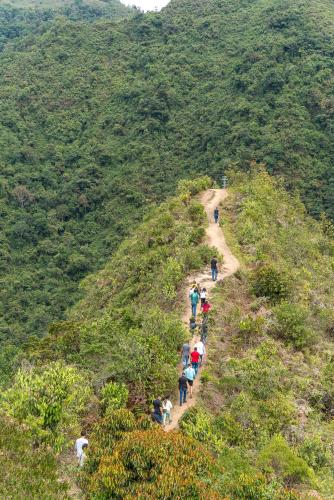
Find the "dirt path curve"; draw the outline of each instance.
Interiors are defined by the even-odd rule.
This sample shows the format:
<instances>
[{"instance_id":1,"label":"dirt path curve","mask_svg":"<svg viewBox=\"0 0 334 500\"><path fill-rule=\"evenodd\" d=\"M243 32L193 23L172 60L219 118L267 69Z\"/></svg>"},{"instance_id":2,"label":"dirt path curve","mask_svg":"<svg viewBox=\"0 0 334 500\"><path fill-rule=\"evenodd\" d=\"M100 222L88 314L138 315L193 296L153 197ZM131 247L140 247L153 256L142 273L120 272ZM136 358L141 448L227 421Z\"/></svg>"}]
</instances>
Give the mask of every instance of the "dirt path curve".
<instances>
[{"instance_id":1,"label":"dirt path curve","mask_svg":"<svg viewBox=\"0 0 334 500\"><path fill-rule=\"evenodd\" d=\"M200 200L204 207L208 216L209 224L206 230L206 235L205 242L210 246L216 247L219 252L218 259L219 261L219 255L223 255L223 269L220 265L220 272L218 276L218 280L229 276L235 273L239 267L239 262L232 253L227 244L222 230L219 224L214 223L213 213L214 209L222 203L228 195L227 189L210 189L203 193ZM184 299L185 309L182 318L188 328L191 312L191 308L188 295L190 285L195 282L200 283L201 287L206 287L209 300L211 303L210 292L215 285L211 278L211 273L209 268L192 276L187 281L184 292ZM200 387L199 377L194 381L193 392L193 397L191 400L188 395L187 403L180 407L178 401L174 402L174 407L172 411L173 422L165 427L165 431L170 431L176 428L180 419L186 411L188 409L196 404L198 398ZM201 339L196 335L191 342L191 346ZM206 346L207 351L208 353L208 346Z\"/></svg>"}]
</instances>

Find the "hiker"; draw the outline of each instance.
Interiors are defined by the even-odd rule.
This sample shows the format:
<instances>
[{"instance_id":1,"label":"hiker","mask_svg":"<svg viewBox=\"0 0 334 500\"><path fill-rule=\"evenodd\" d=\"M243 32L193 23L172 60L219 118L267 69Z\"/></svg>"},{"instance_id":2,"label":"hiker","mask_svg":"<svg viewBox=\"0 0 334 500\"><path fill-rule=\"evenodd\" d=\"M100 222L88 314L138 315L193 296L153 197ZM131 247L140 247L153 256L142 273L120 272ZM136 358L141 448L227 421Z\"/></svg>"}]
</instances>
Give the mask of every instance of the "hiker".
<instances>
[{"instance_id":1,"label":"hiker","mask_svg":"<svg viewBox=\"0 0 334 500\"><path fill-rule=\"evenodd\" d=\"M194 347L194 349L191 353L191 357L192 367L193 367L195 371L195 375L197 375L199 367L199 364L200 356L199 352L198 352L196 347Z\"/></svg>"},{"instance_id":2,"label":"hiker","mask_svg":"<svg viewBox=\"0 0 334 500\"><path fill-rule=\"evenodd\" d=\"M203 288L201 291L200 295L201 301L201 307L202 307L206 299L206 288Z\"/></svg>"},{"instance_id":3,"label":"hiker","mask_svg":"<svg viewBox=\"0 0 334 500\"><path fill-rule=\"evenodd\" d=\"M215 223L218 223L219 214L219 210L217 206L214 211L214 217Z\"/></svg>"},{"instance_id":4,"label":"hiker","mask_svg":"<svg viewBox=\"0 0 334 500\"><path fill-rule=\"evenodd\" d=\"M172 421L171 416L171 410L173 407L173 406L170 400L170 396L166 396L163 401L162 403L163 419L163 423L164 427L167 423L168 420L169 425Z\"/></svg>"},{"instance_id":5,"label":"hiker","mask_svg":"<svg viewBox=\"0 0 334 500\"><path fill-rule=\"evenodd\" d=\"M82 454L82 449L84 445L88 445L88 440L86 436L86 432L84 431L81 432L81 437L76 440L75 445L75 450L76 456L78 460L78 465L80 465L80 461Z\"/></svg>"},{"instance_id":6,"label":"hiker","mask_svg":"<svg viewBox=\"0 0 334 500\"><path fill-rule=\"evenodd\" d=\"M195 377L195 372L194 368L190 365L188 365L184 372L185 375L187 379L189 387L190 398L192 398L193 392L193 384Z\"/></svg>"},{"instance_id":7,"label":"hiker","mask_svg":"<svg viewBox=\"0 0 334 500\"><path fill-rule=\"evenodd\" d=\"M195 291L196 287L196 283L193 283L190 288L189 293L189 299L190 299L193 292Z\"/></svg>"},{"instance_id":8,"label":"hiker","mask_svg":"<svg viewBox=\"0 0 334 500\"><path fill-rule=\"evenodd\" d=\"M79 467L82 467L84 464L87 457L85 452L88 447L88 444L86 443L85 442L82 446L82 448L80 456L78 462Z\"/></svg>"},{"instance_id":9,"label":"hiker","mask_svg":"<svg viewBox=\"0 0 334 500\"><path fill-rule=\"evenodd\" d=\"M207 342L208 330L208 316L204 314L203 319L200 328L201 337L201 341L205 344Z\"/></svg>"},{"instance_id":10,"label":"hiker","mask_svg":"<svg viewBox=\"0 0 334 500\"><path fill-rule=\"evenodd\" d=\"M153 420L161 425L163 422L163 416L162 405L161 396L159 396L153 401L153 405L154 409L152 414L152 418Z\"/></svg>"},{"instance_id":11,"label":"hiker","mask_svg":"<svg viewBox=\"0 0 334 500\"><path fill-rule=\"evenodd\" d=\"M195 344L194 349L196 348L200 356L200 365L202 364L204 355L206 354L206 351L204 343L201 341L199 341Z\"/></svg>"},{"instance_id":12,"label":"hiker","mask_svg":"<svg viewBox=\"0 0 334 500\"><path fill-rule=\"evenodd\" d=\"M182 374L180 378L179 379L178 383L180 395L180 406L187 401L187 396L188 382L184 372L182 372Z\"/></svg>"},{"instance_id":13,"label":"hiker","mask_svg":"<svg viewBox=\"0 0 334 500\"><path fill-rule=\"evenodd\" d=\"M187 342L183 344L182 351L182 363L184 367L188 365L189 361L190 351L190 347L189 342Z\"/></svg>"},{"instance_id":14,"label":"hiker","mask_svg":"<svg viewBox=\"0 0 334 500\"><path fill-rule=\"evenodd\" d=\"M197 312L197 305L199 301L199 295L195 288L190 297L191 302L192 314L193 317L196 318Z\"/></svg>"},{"instance_id":15,"label":"hiker","mask_svg":"<svg viewBox=\"0 0 334 500\"><path fill-rule=\"evenodd\" d=\"M218 262L216 257L213 257L211 261L211 266L212 280L215 281L217 280L218 274Z\"/></svg>"},{"instance_id":16,"label":"hiker","mask_svg":"<svg viewBox=\"0 0 334 500\"><path fill-rule=\"evenodd\" d=\"M204 303L202 307L203 315L207 316L211 308L211 304L209 304L209 302L205 299Z\"/></svg>"}]
</instances>

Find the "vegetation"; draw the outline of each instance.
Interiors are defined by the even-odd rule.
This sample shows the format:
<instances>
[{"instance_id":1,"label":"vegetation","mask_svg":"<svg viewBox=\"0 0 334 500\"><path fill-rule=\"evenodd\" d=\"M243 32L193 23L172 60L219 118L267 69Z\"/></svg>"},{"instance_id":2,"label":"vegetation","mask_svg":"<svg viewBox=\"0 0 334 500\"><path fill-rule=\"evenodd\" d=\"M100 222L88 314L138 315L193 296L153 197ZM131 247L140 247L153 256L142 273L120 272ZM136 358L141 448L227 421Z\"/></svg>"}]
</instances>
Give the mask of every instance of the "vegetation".
<instances>
[{"instance_id":1,"label":"vegetation","mask_svg":"<svg viewBox=\"0 0 334 500\"><path fill-rule=\"evenodd\" d=\"M85 2L70 2L55 8L71 10L61 18L50 15L48 23L29 21L29 16L43 15L41 8L20 10L33 2L16 3L23 16L28 15L22 35L7 43L11 33L4 33L5 48L0 56L1 100L1 213L2 235L0 244L2 281L0 340L9 350L20 347L27 337L44 335L51 321L65 319L67 307L79 300L78 282L86 275L102 268L112 252L141 218L148 206L159 202L174 191L178 179L206 173L217 180L228 165L234 164L241 170L248 169L250 161L265 162L269 171L285 176L286 186L300 190L309 210L317 216L323 211L333 217L331 172L332 166L331 87L333 68L333 38L330 22L333 7L330 2L273 0L247 2L175 0L160 13L139 14L116 24L103 17L92 23L81 20L96 18ZM103 12L120 4L97 1L88 5Z\"/></svg>"},{"instance_id":2,"label":"vegetation","mask_svg":"<svg viewBox=\"0 0 334 500\"><path fill-rule=\"evenodd\" d=\"M208 374L209 381L203 394L204 410L198 409L186 415L182 424L183 431L197 439L218 454L218 462L226 469L221 485L223 494L238 498L310 498L312 490L317 490L325 499L333 496L334 486L332 441L334 436L332 419L333 395L329 382L333 383L333 278L332 226L325 217L319 223L309 217L298 197L287 194L280 181L270 177L263 167L255 166L248 174L229 172L233 185L223 216L225 232L243 259L242 270L215 291L215 306L217 310L214 338L210 337L211 367Z\"/></svg>"}]
</instances>

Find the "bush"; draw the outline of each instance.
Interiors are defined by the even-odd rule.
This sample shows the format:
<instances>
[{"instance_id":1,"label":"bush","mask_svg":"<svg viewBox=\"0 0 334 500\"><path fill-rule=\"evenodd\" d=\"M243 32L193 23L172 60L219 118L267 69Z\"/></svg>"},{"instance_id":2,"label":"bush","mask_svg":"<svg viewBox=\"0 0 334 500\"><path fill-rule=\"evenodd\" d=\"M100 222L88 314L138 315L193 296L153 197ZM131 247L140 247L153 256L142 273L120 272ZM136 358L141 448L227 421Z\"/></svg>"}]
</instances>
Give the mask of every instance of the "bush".
<instances>
[{"instance_id":1,"label":"bush","mask_svg":"<svg viewBox=\"0 0 334 500\"><path fill-rule=\"evenodd\" d=\"M295 484L303 483L312 484L314 483L315 477L313 472L302 458L298 457L295 453L289 446L285 439L280 435L275 435L267 445L261 451L258 458L258 464L265 472L272 473L281 478L286 484L291 486Z\"/></svg>"},{"instance_id":2,"label":"bush","mask_svg":"<svg viewBox=\"0 0 334 500\"><path fill-rule=\"evenodd\" d=\"M282 303L274 308L275 319L272 328L272 334L283 340L287 343L298 349L301 349L311 344L314 340L314 335L309 326L309 316L307 311L304 307L286 302Z\"/></svg>"},{"instance_id":3,"label":"bush","mask_svg":"<svg viewBox=\"0 0 334 500\"><path fill-rule=\"evenodd\" d=\"M110 382L104 386L101 390L101 404L103 412L107 413L111 411L125 407L128 399L129 393L127 386L125 384L119 383Z\"/></svg>"},{"instance_id":4,"label":"bush","mask_svg":"<svg viewBox=\"0 0 334 500\"><path fill-rule=\"evenodd\" d=\"M102 499L117 498L153 498L157 499L176 498L198 498L217 499L221 497L210 486L214 479L213 473L214 469L212 457L194 440L177 432L167 433L160 429L156 429L149 432L141 431L130 432L116 444L111 454L103 456L97 471L91 478L88 487L89 497Z\"/></svg>"},{"instance_id":5,"label":"bush","mask_svg":"<svg viewBox=\"0 0 334 500\"><path fill-rule=\"evenodd\" d=\"M333 466L333 458L331 452L329 448L322 440L319 436L313 436L315 437L310 437L304 440L303 444L300 446L299 451L300 456L304 459L309 466L316 470L320 469L327 466Z\"/></svg>"},{"instance_id":6,"label":"bush","mask_svg":"<svg viewBox=\"0 0 334 500\"><path fill-rule=\"evenodd\" d=\"M196 408L190 408L185 414L180 422L180 429L187 435L205 444L215 451L220 451L224 446L224 442L219 434L218 429L214 427L214 421L212 417L202 409Z\"/></svg>"},{"instance_id":7,"label":"bush","mask_svg":"<svg viewBox=\"0 0 334 500\"><path fill-rule=\"evenodd\" d=\"M257 297L266 297L274 303L278 302L285 298L289 295L289 291L288 278L283 272L278 270L271 265L264 265L266 266L259 267L254 273L252 281L253 291Z\"/></svg>"},{"instance_id":8,"label":"bush","mask_svg":"<svg viewBox=\"0 0 334 500\"><path fill-rule=\"evenodd\" d=\"M224 485L223 492L230 498L241 500L297 500L301 497L296 492L283 488L276 480L269 480L262 474L242 474L230 481L227 481Z\"/></svg>"},{"instance_id":9,"label":"bush","mask_svg":"<svg viewBox=\"0 0 334 500\"><path fill-rule=\"evenodd\" d=\"M38 368L27 371L19 370L15 377L13 385L1 395L0 406L4 413L16 419L27 426L36 444L45 443L52 445L56 450L60 450L66 441L66 436L71 437L79 431L78 418L85 407L91 394L91 391L85 379L76 369L58 362L49 364L46 368Z\"/></svg>"},{"instance_id":10,"label":"bush","mask_svg":"<svg viewBox=\"0 0 334 500\"><path fill-rule=\"evenodd\" d=\"M51 452L43 447L36 449L33 448L26 426L20 426L14 421L8 418L0 417L1 430L0 437L0 453L1 457L0 478L0 498L5 499L39 499L46 498L49 500L59 500L69 498L67 492L67 485L59 480L57 473L57 463L55 458Z\"/></svg>"}]
</instances>

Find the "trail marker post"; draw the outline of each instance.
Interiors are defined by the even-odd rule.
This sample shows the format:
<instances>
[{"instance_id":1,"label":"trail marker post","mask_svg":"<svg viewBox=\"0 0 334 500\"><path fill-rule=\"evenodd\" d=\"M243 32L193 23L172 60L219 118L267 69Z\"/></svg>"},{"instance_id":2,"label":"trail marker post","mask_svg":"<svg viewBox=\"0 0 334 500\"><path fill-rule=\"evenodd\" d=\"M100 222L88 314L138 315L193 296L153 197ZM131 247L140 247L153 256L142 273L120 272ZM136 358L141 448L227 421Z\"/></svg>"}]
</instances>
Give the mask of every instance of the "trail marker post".
<instances>
[{"instance_id":1,"label":"trail marker post","mask_svg":"<svg viewBox=\"0 0 334 500\"><path fill-rule=\"evenodd\" d=\"M223 189L226 189L228 181L228 178L224 175L222 175L222 183Z\"/></svg>"}]
</instances>

